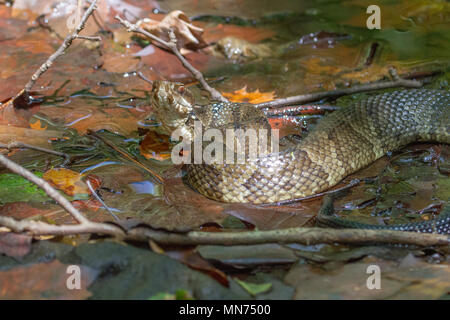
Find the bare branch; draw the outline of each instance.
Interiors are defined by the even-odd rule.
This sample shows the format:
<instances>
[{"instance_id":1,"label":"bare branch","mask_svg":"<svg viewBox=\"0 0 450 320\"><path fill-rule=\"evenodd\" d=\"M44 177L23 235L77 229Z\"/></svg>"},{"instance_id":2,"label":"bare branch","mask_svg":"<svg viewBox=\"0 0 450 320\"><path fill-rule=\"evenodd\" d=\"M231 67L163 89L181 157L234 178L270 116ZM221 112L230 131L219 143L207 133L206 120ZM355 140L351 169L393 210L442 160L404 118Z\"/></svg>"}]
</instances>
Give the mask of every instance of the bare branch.
<instances>
[{"instance_id":1,"label":"bare branch","mask_svg":"<svg viewBox=\"0 0 450 320\"><path fill-rule=\"evenodd\" d=\"M76 39L80 39L92 41L100 41L103 39L99 36L82 36L78 35L74 38Z\"/></svg>"},{"instance_id":2,"label":"bare branch","mask_svg":"<svg viewBox=\"0 0 450 320\"><path fill-rule=\"evenodd\" d=\"M46 153L51 154L65 158L63 165L65 165L70 162L70 157L68 154L56 151L49 149L36 146L16 141L15 141L8 144L6 144L0 143L0 148L11 150L14 149L19 149L23 148L42 152Z\"/></svg>"},{"instance_id":3,"label":"bare branch","mask_svg":"<svg viewBox=\"0 0 450 320\"><path fill-rule=\"evenodd\" d=\"M171 40L172 41L168 42L148 32L134 24L128 21L123 19L118 15L114 17L126 28L128 32L133 32L142 34L154 41L158 42L164 46L169 50L173 52L187 70L200 82L204 89L210 93L212 98L219 101L225 102L229 101L219 93L220 92L215 89L208 84L204 78L201 72L199 71L190 64L179 51L176 44L176 39L172 31L170 35Z\"/></svg>"},{"instance_id":4,"label":"bare branch","mask_svg":"<svg viewBox=\"0 0 450 320\"><path fill-rule=\"evenodd\" d=\"M85 12L79 24L76 28L73 33L69 34L64 40L61 46L40 66L38 70L36 70L29 81L25 86L25 91L27 92L31 91L32 88L41 75L47 71L51 66L56 59L65 53L66 49L69 48L73 40L79 37L79 33L83 30L86 22L89 17L97 7L96 5L98 0L94 0L89 7Z\"/></svg>"},{"instance_id":5,"label":"bare branch","mask_svg":"<svg viewBox=\"0 0 450 320\"><path fill-rule=\"evenodd\" d=\"M105 203L96 192L92 186L88 178L85 181L89 189L94 197L95 198L99 201L108 212L116 221L120 221L120 220Z\"/></svg>"},{"instance_id":6,"label":"bare branch","mask_svg":"<svg viewBox=\"0 0 450 320\"><path fill-rule=\"evenodd\" d=\"M68 225L53 225L39 221L25 220L16 220L10 217L0 216L0 225L4 226L13 231L18 233L25 232L35 236L40 235L66 235L89 234L99 234L120 237L126 234L118 227L114 225L105 223L85 222L80 224Z\"/></svg>"},{"instance_id":7,"label":"bare branch","mask_svg":"<svg viewBox=\"0 0 450 320\"><path fill-rule=\"evenodd\" d=\"M143 80L151 84L153 84L153 81L152 81L146 77L144 75L140 70L138 73L137 71L137 75Z\"/></svg>"},{"instance_id":8,"label":"bare branch","mask_svg":"<svg viewBox=\"0 0 450 320\"><path fill-rule=\"evenodd\" d=\"M378 243L391 244L395 243L421 246L442 245L446 246L450 244L450 238L445 235L398 231L382 230L344 229L320 228L293 228L277 230L263 231L223 232L218 233L214 232L208 232L194 231L184 234L170 233L139 227L129 231L127 237L129 239L144 241L146 239L151 239L158 243L176 245L222 245L226 246L237 245L246 245L270 243L298 243L308 245L323 243L342 243L349 244Z\"/></svg>"},{"instance_id":9,"label":"bare branch","mask_svg":"<svg viewBox=\"0 0 450 320\"><path fill-rule=\"evenodd\" d=\"M94 233L118 237L126 240L141 241L146 242L150 239L160 244L173 245L222 245L226 246L241 245L250 245L272 243L298 243L308 245L324 243L362 244L366 243L389 244L404 244L420 246L450 246L450 238L445 235L386 230L341 229L323 228L292 228L279 230L261 231L227 232L216 233L212 232L192 231L185 234L156 230L144 227L137 227L130 230L126 233L120 228L112 224L90 222L77 225L52 225L42 222L25 220L19 221L10 217L0 216L0 225L4 226L15 232L27 232L32 235L70 235Z\"/></svg>"},{"instance_id":10,"label":"bare branch","mask_svg":"<svg viewBox=\"0 0 450 320\"><path fill-rule=\"evenodd\" d=\"M382 89L399 87L414 88L419 88L424 84L420 81L403 79L399 78L393 81L379 82L370 83L348 88L329 91L323 92L319 92L307 94L288 97L262 103L255 105L258 108L275 108L292 105L306 103L316 101L325 98L336 98L343 95L347 95L362 92L372 91Z\"/></svg>"}]
</instances>

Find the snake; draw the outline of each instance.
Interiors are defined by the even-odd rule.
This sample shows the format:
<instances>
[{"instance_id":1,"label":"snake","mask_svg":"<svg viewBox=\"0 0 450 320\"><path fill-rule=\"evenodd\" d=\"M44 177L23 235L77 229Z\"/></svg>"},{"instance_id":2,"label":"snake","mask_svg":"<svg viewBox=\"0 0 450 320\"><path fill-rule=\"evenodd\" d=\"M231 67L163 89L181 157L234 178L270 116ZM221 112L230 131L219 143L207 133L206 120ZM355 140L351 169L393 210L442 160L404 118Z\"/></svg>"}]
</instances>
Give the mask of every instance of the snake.
<instances>
[{"instance_id":1,"label":"snake","mask_svg":"<svg viewBox=\"0 0 450 320\"><path fill-rule=\"evenodd\" d=\"M333 187L349 175L367 166L379 158L414 142L434 142L450 144L450 91L443 90L418 88L393 91L373 95L326 115L300 142L276 152L268 152L257 157L249 159L244 163L231 163L221 162L188 164L184 181L192 188L208 198L222 202L268 204L315 195ZM189 139L193 140L193 121L200 121L206 129L215 128L219 130L249 128L266 128L270 127L263 111L250 104L229 102L215 102L201 106L195 104L194 95L180 83L164 81L154 81L152 92L152 105L163 130L170 134L177 128ZM380 228L426 232L437 231L431 227L439 224L439 232L448 234L450 229L450 215L444 215L437 219L414 226L405 226L387 225ZM335 227L368 227L352 223L345 223L336 219L322 219Z\"/></svg>"}]
</instances>

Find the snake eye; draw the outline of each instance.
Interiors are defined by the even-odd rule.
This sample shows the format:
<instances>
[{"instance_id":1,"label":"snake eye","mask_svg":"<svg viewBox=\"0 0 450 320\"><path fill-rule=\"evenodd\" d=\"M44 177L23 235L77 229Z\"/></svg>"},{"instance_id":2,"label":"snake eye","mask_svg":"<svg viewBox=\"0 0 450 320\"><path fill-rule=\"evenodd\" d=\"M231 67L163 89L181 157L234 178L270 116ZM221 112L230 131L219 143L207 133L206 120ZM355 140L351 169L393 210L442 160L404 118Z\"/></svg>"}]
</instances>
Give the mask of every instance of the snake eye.
<instances>
[{"instance_id":1,"label":"snake eye","mask_svg":"<svg viewBox=\"0 0 450 320\"><path fill-rule=\"evenodd\" d=\"M183 94L185 91L185 87L183 86L181 86L177 88L178 93Z\"/></svg>"}]
</instances>

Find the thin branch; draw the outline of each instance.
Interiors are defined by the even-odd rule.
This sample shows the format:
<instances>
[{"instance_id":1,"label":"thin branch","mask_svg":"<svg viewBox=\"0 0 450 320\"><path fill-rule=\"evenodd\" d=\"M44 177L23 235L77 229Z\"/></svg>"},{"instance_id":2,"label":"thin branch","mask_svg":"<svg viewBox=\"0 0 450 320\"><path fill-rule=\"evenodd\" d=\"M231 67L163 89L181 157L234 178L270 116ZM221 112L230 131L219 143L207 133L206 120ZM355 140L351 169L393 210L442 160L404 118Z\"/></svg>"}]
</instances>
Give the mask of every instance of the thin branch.
<instances>
[{"instance_id":1,"label":"thin branch","mask_svg":"<svg viewBox=\"0 0 450 320\"><path fill-rule=\"evenodd\" d=\"M89 223L89 220L82 215L73 205L49 184L49 183L33 174L33 173L21 166L10 160L6 157L0 154L0 164L3 164L6 168L30 181L38 186L43 189L45 193L59 204L67 211L80 223Z\"/></svg>"},{"instance_id":2,"label":"thin branch","mask_svg":"<svg viewBox=\"0 0 450 320\"><path fill-rule=\"evenodd\" d=\"M393 81L379 82L370 83L347 88L323 92L319 92L283 98L268 102L261 103L254 105L258 108L276 108L286 106L311 102L320 100L324 98L336 98L343 95L347 95L362 92L372 91L382 89L399 87L414 88L419 88L424 84L420 81L403 79L399 78Z\"/></svg>"},{"instance_id":3,"label":"thin branch","mask_svg":"<svg viewBox=\"0 0 450 320\"><path fill-rule=\"evenodd\" d=\"M144 74L140 71L138 71L137 74L141 79L149 83L149 84L153 84L153 81L144 76Z\"/></svg>"},{"instance_id":4,"label":"thin branch","mask_svg":"<svg viewBox=\"0 0 450 320\"><path fill-rule=\"evenodd\" d=\"M115 225L106 223L98 223L89 221L78 224L70 225L54 225L39 221L25 220L18 220L5 216L0 216L0 224L15 232L27 232L31 235L37 236L38 235L67 235L90 234L99 234L119 237L119 238L125 235L124 231Z\"/></svg>"},{"instance_id":5,"label":"thin branch","mask_svg":"<svg viewBox=\"0 0 450 320\"><path fill-rule=\"evenodd\" d=\"M142 241L149 238L160 244L181 245L222 245L226 246L239 245L248 245L270 243L298 243L308 245L324 243L342 243L349 244L378 243L391 244L395 243L422 246L442 245L447 247L450 243L450 237L445 235L386 230L339 229L325 228L293 228L276 230L264 231L224 232L209 232L193 231L186 234L171 233L139 227L128 231L127 238L129 239Z\"/></svg>"},{"instance_id":6,"label":"thin branch","mask_svg":"<svg viewBox=\"0 0 450 320\"><path fill-rule=\"evenodd\" d=\"M88 178L85 181L89 189L94 197L102 204L105 209L116 221L120 221L120 220L105 203L97 193L92 186Z\"/></svg>"},{"instance_id":7,"label":"thin branch","mask_svg":"<svg viewBox=\"0 0 450 320\"><path fill-rule=\"evenodd\" d=\"M221 245L225 246L265 244L270 243L296 243L308 245L326 243L361 244L366 243L389 244L403 244L421 246L450 246L450 238L445 235L386 230L341 229L323 228L293 228L277 230L263 231L226 232L219 233L211 232L193 231L186 233L176 233L142 227L133 228L126 233L120 228L112 224L90 222L77 225L51 225L40 221L16 220L10 217L0 216L0 225L4 226L15 232L27 232L31 235L72 235L93 233L118 237L124 240L142 241L146 242L150 239L160 244L173 245Z\"/></svg>"},{"instance_id":8,"label":"thin branch","mask_svg":"<svg viewBox=\"0 0 450 320\"><path fill-rule=\"evenodd\" d=\"M100 41L103 39L99 36L82 36L78 35L74 38L77 39L82 39L92 41Z\"/></svg>"},{"instance_id":9,"label":"thin branch","mask_svg":"<svg viewBox=\"0 0 450 320\"><path fill-rule=\"evenodd\" d=\"M204 89L210 93L212 98L219 101L225 102L229 101L219 93L220 92L215 89L208 84L204 78L201 72L192 66L184 57L180 52L177 47L176 38L172 30L170 34L171 41L168 42L148 32L127 20L122 19L118 14L114 17L126 28L128 32L133 32L142 34L154 41L155 41L165 46L168 50L172 51L186 69L200 82Z\"/></svg>"},{"instance_id":10,"label":"thin branch","mask_svg":"<svg viewBox=\"0 0 450 320\"><path fill-rule=\"evenodd\" d=\"M79 37L79 33L84 29L86 21L93 12L97 7L96 5L98 0L94 0L89 7L85 12L79 24L76 28L74 32L68 35L64 40L62 44L39 68L32 76L28 83L26 84L24 88L26 92L30 92L32 88L41 75L47 71L52 65L55 60L59 57L64 54L67 48L69 48L73 40Z\"/></svg>"},{"instance_id":11,"label":"thin branch","mask_svg":"<svg viewBox=\"0 0 450 320\"><path fill-rule=\"evenodd\" d=\"M36 146L16 141L15 141L8 144L6 144L0 143L0 148L9 150L10 151L13 149L19 149L24 148L28 149L42 152L46 153L51 154L65 158L65 160L63 163L64 166L70 162L70 157L68 154L56 151L49 149Z\"/></svg>"}]
</instances>

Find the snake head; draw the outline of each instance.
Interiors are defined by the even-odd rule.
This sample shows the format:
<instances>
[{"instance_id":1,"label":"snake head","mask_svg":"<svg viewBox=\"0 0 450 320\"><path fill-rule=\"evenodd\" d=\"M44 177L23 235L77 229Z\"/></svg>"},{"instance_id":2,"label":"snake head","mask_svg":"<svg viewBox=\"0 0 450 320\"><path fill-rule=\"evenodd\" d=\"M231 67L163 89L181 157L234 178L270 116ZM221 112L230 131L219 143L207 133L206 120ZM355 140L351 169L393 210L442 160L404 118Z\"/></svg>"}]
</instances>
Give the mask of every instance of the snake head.
<instances>
[{"instance_id":1,"label":"snake head","mask_svg":"<svg viewBox=\"0 0 450 320\"><path fill-rule=\"evenodd\" d=\"M166 134L170 135L175 130L185 125L186 122L193 110L194 106L194 97L190 91L181 83L165 81L161 81L155 80L153 84L151 97L153 109L157 118L161 122L162 128Z\"/></svg>"}]
</instances>

